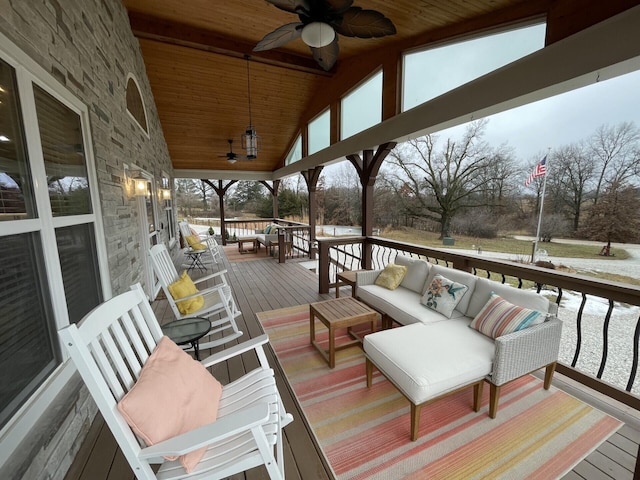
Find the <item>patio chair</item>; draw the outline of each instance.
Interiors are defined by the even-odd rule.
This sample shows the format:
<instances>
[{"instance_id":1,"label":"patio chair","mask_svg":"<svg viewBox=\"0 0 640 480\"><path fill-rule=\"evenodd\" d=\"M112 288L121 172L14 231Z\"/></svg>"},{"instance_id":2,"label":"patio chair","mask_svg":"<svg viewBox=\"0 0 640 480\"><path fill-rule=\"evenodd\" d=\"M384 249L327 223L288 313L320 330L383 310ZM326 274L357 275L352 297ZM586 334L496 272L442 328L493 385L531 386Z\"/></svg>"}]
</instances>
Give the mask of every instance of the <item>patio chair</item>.
<instances>
[{"instance_id":1,"label":"patio chair","mask_svg":"<svg viewBox=\"0 0 640 480\"><path fill-rule=\"evenodd\" d=\"M199 234L192 230L187 221L183 219L183 221L178 222L180 232L182 236L186 247L191 247L193 243L198 243L204 245L205 241L208 236L207 234ZM198 242L193 241L197 238ZM190 239L192 242L189 242Z\"/></svg>"},{"instance_id":2,"label":"patio chair","mask_svg":"<svg viewBox=\"0 0 640 480\"><path fill-rule=\"evenodd\" d=\"M263 348L268 339L266 335L252 339L197 362L164 336L141 286L137 283L129 291L115 297L96 307L78 325L72 324L59 330L60 337L126 459L138 479L161 479L194 478L221 479L264 464L270 479L284 479L282 428L294 419L285 411ZM251 350L257 356L259 367L223 386L206 369Z\"/></svg>"},{"instance_id":3,"label":"patio chair","mask_svg":"<svg viewBox=\"0 0 640 480\"><path fill-rule=\"evenodd\" d=\"M222 261L222 254L220 246L213 236L208 236L206 239L206 244L208 249L210 253L212 262L215 263Z\"/></svg>"},{"instance_id":4,"label":"patio chair","mask_svg":"<svg viewBox=\"0 0 640 480\"><path fill-rule=\"evenodd\" d=\"M188 283L192 280L185 274L179 275L171 258L164 244L157 244L150 249L149 254L154 271L159 281L171 308L176 318L199 317L207 318L217 316L211 322L211 329L205 342L200 344L200 349L212 348L233 340L241 336L243 332L238 329L235 318L241 314L234 301L231 289L225 277L226 270L202 277L193 281L193 287ZM176 294L178 290L184 290L185 295L175 295L179 298L173 298L172 289ZM206 287L209 280L216 282L212 287ZM198 285L204 286L205 288L198 290Z\"/></svg>"}]
</instances>

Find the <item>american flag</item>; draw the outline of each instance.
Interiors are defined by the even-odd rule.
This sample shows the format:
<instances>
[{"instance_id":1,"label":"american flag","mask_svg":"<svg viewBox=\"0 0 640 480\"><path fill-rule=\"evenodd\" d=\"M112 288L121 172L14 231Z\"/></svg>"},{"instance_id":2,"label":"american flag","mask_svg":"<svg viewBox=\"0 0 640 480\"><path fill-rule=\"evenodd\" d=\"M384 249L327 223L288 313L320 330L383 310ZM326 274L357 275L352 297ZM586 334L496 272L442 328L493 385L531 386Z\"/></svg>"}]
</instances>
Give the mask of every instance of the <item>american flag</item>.
<instances>
[{"instance_id":1,"label":"american flag","mask_svg":"<svg viewBox=\"0 0 640 480\"><path fill-rule=\"evenodd\" d=\"M526 188L535 178L545 175L547 171L546 166L546 155L536 166L535 168L524 183Z\"/></svg>"}]
</instances>

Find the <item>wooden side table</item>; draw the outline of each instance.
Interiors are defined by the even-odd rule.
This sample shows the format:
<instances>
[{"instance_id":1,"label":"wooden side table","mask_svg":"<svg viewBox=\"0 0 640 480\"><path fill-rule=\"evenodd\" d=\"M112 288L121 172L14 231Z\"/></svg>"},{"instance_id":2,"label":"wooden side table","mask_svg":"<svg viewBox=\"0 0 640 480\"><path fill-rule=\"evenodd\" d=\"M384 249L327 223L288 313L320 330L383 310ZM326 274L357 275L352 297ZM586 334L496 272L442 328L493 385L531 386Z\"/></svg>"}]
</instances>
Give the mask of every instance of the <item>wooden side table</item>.
<instances>
[{"instance_id":1,"label":"wooden side table","mask_svg":"<svg viewBox=\"0 0 640 480\"><path fill-rule=\"evenodd\" d=\"M355 297L356 276L357 272L365 271L363 270L352 270L350 271L344 271L337 273L336 278L336 298L340 298L340 292L339 290L342 285L347 285L351 286L352 297Z\"/></svg>"},{"instance_id":2,"label":"wooden side table","mask_svg":"<svg viewBox=\"0 0 640 480\"><path fill-rule=\"evenodd\" d=\"M256 237L238 237L238 249L241 254L248 253L256 253L258 248L258 242ZM250 243L251 247L247 248L243 247L245 243Z\"/></svg>"},{"instance_id":3,"label":"wooden side table","mask_svg":"<svg viewBox=\"0 0 640 480\"><path fill-rule=\"evenodd\" d=\"M353 345L362 343L362 338L352 331L351 327L364 323L370 322L372 332L376 332L377 312L352 297L343 297L310 304L310 343L318 350L328 363L330 368L335 368L335 352ZM327 351L316 342L315 320L316 316L329 330L329 347ZM354 340L335 346L335 331L340 328L347 328L349 334Z\"/></svg>"}]
</instances>

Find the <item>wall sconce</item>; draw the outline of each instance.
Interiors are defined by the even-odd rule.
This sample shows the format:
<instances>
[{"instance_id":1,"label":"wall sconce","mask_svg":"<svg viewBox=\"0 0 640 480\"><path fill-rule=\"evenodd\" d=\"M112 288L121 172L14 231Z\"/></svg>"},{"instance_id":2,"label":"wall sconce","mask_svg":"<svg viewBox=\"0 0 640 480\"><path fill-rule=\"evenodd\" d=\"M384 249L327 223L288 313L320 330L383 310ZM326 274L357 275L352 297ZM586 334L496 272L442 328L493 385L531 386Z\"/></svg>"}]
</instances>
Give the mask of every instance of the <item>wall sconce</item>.
<instances>
[{"instance_id":1,"label":"wall sconce","mask_svg":"<svg viewBox=\"0 0 640 480\"><path fill-rule=\"evenodd\" d=\"M163 200L170 200L171 198L171 190L169 189L161 189L161 195Z\"/></svg>"},{"instance_id":2,"label":"wall sconce","mask_svg":"<svg viewBox=\"0 0 640 480\"><path fill-rule=\"evenodd\" d=\"M134 182L134 192L135 196L146 196L148 193L148 180L140 176L133 178Z\"/></svg>"},{"instance_id":3,"label":"wall sconce","mask_svg":"<svg viewBox=\"0 0 640 480\"><path fill-rule=\"evenodd\" d=\"M131 167L125 164L124 167L124 171L126 182L126 188L130 195L132 194L137 197L146 196L148 195L148 184L149 180L143 176L141 171L135 167ZM132 192L131 187L133 190Z\"/></svg>"}]
</instances>

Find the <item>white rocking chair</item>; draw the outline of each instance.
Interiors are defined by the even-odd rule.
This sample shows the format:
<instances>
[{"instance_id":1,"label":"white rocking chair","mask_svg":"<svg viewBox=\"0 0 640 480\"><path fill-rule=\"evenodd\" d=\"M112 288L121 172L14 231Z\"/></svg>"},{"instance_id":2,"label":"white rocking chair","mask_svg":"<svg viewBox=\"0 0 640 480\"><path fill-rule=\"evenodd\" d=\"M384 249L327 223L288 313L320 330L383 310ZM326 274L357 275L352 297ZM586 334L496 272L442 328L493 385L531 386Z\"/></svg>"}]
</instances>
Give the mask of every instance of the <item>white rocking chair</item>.
<instances>
[{"instance_id":1,"label":"white rocking chair","mask_svg":"<svg viewBox=\"0 0 640 480\"><path fill-rule=\"evenodd\" d=\"M134 433L116 405L134 385L141 373L143 366L163 336L161 329L141 287L138 283L130 291L113 298L94 309L78 325L72 324L59 331L61 339L134 473L138 479L160 479L167 480L180 478L221 479L264 464L270 479L284 479L282 428L294 419L284 411L272 371L269 367L263 348L269 339L264 335L215 354L200 362L207 368L245 352L255 351L260 365L257 369L222 387L216 421L147 447ZM205 446L207 451L191 473L187 473L179 460L167 461L162 457L182 455ZM151 464L162 464L155 474Z\"/></svg>"},{"instance_id":2,"label":"white rocking chair","mask_svg":"<svg viewBox=\"0 0 640 480\"><path fill-rule=\"evenodd\" d=\"M198 293L176 300L169 291L169 286L180 278L173 262L164 244L159 244L152 247L149 252L155 274L159 281L171 308L177 319L192 317L210 318L215 314L216 318L211 319L211 330L208 334L208 340L200 343L200 349L212 348L233 340L241 336L243 332L239 330L235 318L241 314L234 301L231 288L228 284L225 276L226 270L222 270L216 273L194 280L195 286L201 285L206 288L200 289ZM205 304L199 310L186 314L182 314L177 305L177 301L188 300L202 295ZM211 279L217 283L213 286L207 288L205 283Z\"/></svg>"},{"instance_id":3,"label":"white rocking chair","mask_svg":"<svg viewBox=\"0 0 640 480\"><path fill-rule=\"evenodd\" d=\"M186 220L179 222L179 226L180 232L184 240L184 244L186 245L188 250L192 250L193 248L187 239L188 236L197 236L200 244L207 248L210 254L211 260L213 264L220 262L222 258L220 247L214 236L206 234L202 234L196 235L191 229L191 228Z\"/></svg>"}]
</instances>

